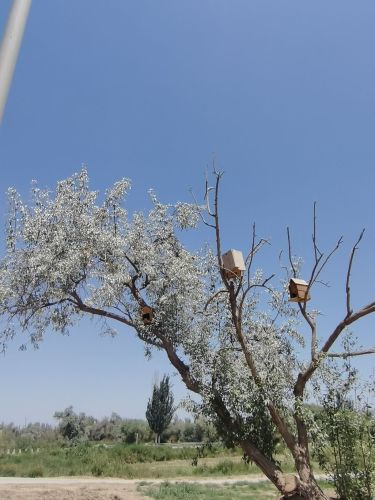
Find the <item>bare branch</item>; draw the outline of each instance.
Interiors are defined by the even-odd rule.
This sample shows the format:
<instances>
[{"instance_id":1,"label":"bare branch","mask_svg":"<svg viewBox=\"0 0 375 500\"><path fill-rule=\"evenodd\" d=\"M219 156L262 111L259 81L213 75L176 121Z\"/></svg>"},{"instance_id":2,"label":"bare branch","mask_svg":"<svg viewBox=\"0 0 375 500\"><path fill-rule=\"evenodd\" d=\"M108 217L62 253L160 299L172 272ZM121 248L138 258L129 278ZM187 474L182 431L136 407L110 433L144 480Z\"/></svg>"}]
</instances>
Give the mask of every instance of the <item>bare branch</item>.
<instances>
[{"instance_id":1,"label":"bare branch","mask_svg":"<svg viewBox=\"0 0 375 500\"><path fill-rule=\"evenodd\" d=\"M335 246L332 250L327 256L324 260L313 278L309 284L310 288L316 281L321 272L328 262L333 255L338 249L342 243L343 239L343 235L338 240ZM320 255L323 257L323 254Z\"/></svg>"},{"instance_id":2,"label":"bare branch","mask_svg":"<svg viewBox=\"0 0 375 500\"><path fill-rule=\"evenodd\" d=\"M239 306L239 320L242 321L242 312L244 303L247 295L251 289L256 288L264 288L270 292L272 292L272 289L267 286L267 284L275 275L276 274L272 274L262 282L262 283L249 285L243 292Z\"/></svg>"},{"instance_id":3,"label":"bare branch","mask_svg":"<svg viewBox=\"0 0 375 500\"><path fill-rule=\"evenodd\" d=\"M262 248L264 244L270 244L268 240L261 238L256 244L256 227L254 222L253 226L252 237L252 241L251 248L248 254L245 259L245 263L247 266L247 280L249 283L250 279L250 275L253 259L256 253Z\"/></svg>"},{"instance_id":4,"label":"bare branch","mask_svg":"<svg viewBox=\"0 0 375 500\"><path fill-rule=\"evenodd\" d=\"M370 314L375 313L375 302L371 302L359 310L344 318L335 328L323 346L320 351L320 355L328 355L329 350L338 338L345 328L362 318ZM304 389L306 384L318 367L320 356L317 356L310 364L308 368L298 376L294 391L296 395L301 396L303 395Z\"/></svg>"},{"instance_id":5,"label":"bare branch","mask_svg":"<svg viewBox=\"0 0 375 500\"><path fill-rule=\"evenodd\" d=\"M344 320L340 322L332 333L327 340L321 350L323 353L327 353L344 329L351 324L368 315L375 312L375 301L366 306L356 312L351 314L350 316L345 318Z\"/></svg>"},{"instance_id":6,"label":"bare branch","mask_svg":"<svg viewBox=\"0 0 375 500\"><path fill-rule=\"evenodd\" d=\"M346 299L347 317L349 317L352 313L351 303L350 288L350 283L351 271L355 253L358 248L358 246L363 237L365 229L363 229L360 234L355 244L352 249L350 257L349 262L346 279Z\"/></svg>"},{"instance_id":7,"label":"bare branch","mask_svg":"<svg viewBox=\"0 0 375 500\"><path fill-rule=\"evenodd\" d=\"M315 280L314 284L315 283L317 283L322 285L326 287L330 287L330 283L328 282L327 282L320 280Z\"/></svg>"},{"instance_id":8,"label":"bare branch","mask_svg":"<svg viewBox=\"0 0 375 500\"><path fill-rule=\"evenodd\" d=\"M224 293L229 293L227 289L221 289L212 296L206 303L203 310L206 311L208 306L219 294Z\"/></svg>"},{"instance_id":9,"label":"bare branch","mask_svg":"<svg viewBox=\"0 0 375 500\"><path fill-rule=\"evenodd\" d=\"M245 264L246 264L248 268L247 271L247 276L248 284L250 281L250 272L254 255L255 255L255 247L256 231L256 227L254 222L253 225L252 240L251 249L248 255L245 260Z\"/></svg>"},{"instance_id":10,"label":"bare branch","mask_svg":"<svg viewBox=\"0 0 375 500\"><path fill-rule=\"evenodd\" d=\"M215 226L216 246L218 263L222 280L228 291L230 289L231 285L226 275L222 262L221 237L220 233L219 210L219 190L220 182L223 172L219 172L214 169L214 175L216 176L214 204L215 208L214 214L215 222Z\"/></svg>"},{"instance_id":11,"label":"bare branch","mask_svg":"<svg viewBox=\"0 0 375 500\"><path fill-rule=\"evenodd\" d=\"M314 321L306 310L306 302L302 304L298 303L299 308L302 315L305 320L308 324L311 330L311 358L313 361L316 357L317 338L316 325L315 321Z\"/></svg>"},{"instance_id":12,"label":"bare branch","mask_svg":"<svg viewBox=\"0 0 375 500\"><path fill-rule=\"evenodd\" d=\"M314 202L313 207L313 233L312 237L313 245L314 250L315 262L317 262L319 258L320 256L321 258L322 254L319 249L317 245L316 238L316 202Z\"/></svg>"},{"instance_id":13,"label":"bare branch","mask_svg":"<svg viewBox=\"0 0 375 500\"><path fill-rule=\"evenodd\" d=\"M296 278L297 276L297 271L293 262L291 246L291 240L289 227L287 227L288 248L288 253L290 265L293 272L293 277Z\"/></svg>"},{"instance_id":14,"label":"bare branch","mask_svg":"<svg viewBox=\"0 0 375 500\"><path fill-rule=\"evenodd\" d=\"M250 276L252 264L254 256L260 249L265 243L270 243L264 239L260 239L258 243L256 243L255 223L253 224L252 241L251 248L245 260L245 266L247 266L247 284L251 283L250 282ZM236 298L239 294L239 292L243 289L244 273L240 278L235 294Z\"/></svg>"},{"instance_id":15,"label":"bare branch","mask_svg":"<svg viewBox=\"0 0 375 500\"><path fill-rule=\"evenodd\" d=\"M200 210L199 211L199 215L201 219L201 220L205 225L214 229L215 229L215 226L214 225L207 222L202 214ZM191 189L190 192L197 207L199 206L198 202L193 191ZM209 205L209 203L206 199L206 203L207 211L208 212L210 216L214 217L214 214L211 213ZM205 200L207 195L208 197L207 187L206 186L206 191Z\"/></svg>"},{"instance_id":16,"label":"bare branch","mask_svg":"<svg viewBox=\"0 0 375 500\"><path fill-rule=\"evenodd\" d=\"M125 254L124 256L125 258L131 265L134 269L137 274L139 274L139 272L140 272L138 267L132 259L131 259Z\"/></svg>"},{"instance_id":17,"label":"bare branch","mask_svg":"<svg viewBox=\"0 0 375 500\"><path fill-rule=\"evenodd\" d=\"M124 317L106 310L101 309L86 305L79 296L75 290L71 294L74 299L73 303L76 305L77 309L91 314L100 316L115 320L125 324L134 327L133 323L128 320Z\"/></svg>"},{"instance_id":18,"label":"bare branch","mask_svg":"<svg viewBox=\"0 0 375 500\"><path fill-rule=\"evenodd\" d=\"M215 214L211 211L210 204L210 191L214 189L211 187L209 187L208 182L207 169L206 171L205 192L204 199L206 202L207 211L211 217L215 217Z\"/></svg>"},{"instance_id":19,"label":"bare branch","mask_svg":"<svg viewBox=\"0 0 375 500\"><path fill-rule=\"evenodd\" d=\"M336 358L341 358L345 359L349 357L362 356L362 355L375 354L375 347L366 350L350 352L336 353L329 353L328 352L327 357Z\"/></svg>"}]
</instances>

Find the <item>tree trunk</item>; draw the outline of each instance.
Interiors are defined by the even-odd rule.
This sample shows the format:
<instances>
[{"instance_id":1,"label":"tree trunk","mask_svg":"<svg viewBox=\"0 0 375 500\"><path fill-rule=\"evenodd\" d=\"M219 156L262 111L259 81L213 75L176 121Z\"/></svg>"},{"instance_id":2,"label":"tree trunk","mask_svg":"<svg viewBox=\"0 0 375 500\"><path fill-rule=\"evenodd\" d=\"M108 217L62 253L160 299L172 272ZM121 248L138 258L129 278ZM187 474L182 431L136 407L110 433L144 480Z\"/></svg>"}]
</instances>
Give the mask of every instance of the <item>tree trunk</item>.
<instances>
[{"instance_id":1,"label":"tree trunk","mask_svg":"<svg viewBox=\"0 0 375 500\"><path fill-rule=\"evenodd\" d=\"M282 421L273 407L269 408L274 422L276 426L281 432L288 447L292 451L299 477L289 474L284 474L276 464L268 458L249 441L244 440L239 443L243 450L270 480L285 498L299 498L314 500L330 500L318 486L310 468L308 454L308 447L304 450L300 448L296 448L296 443ZM215 389L211 402L212 406L222 425L228 432L237 434L239 430L238 425L232 418L219 392ZM178 370L182 377L184 382L188 389L200 394L200 388L191 377L188 366L183 363L178 357L171 344L164 341L164 347L173 366Z\"/></svg>"},{"instance_id":2,"label":"tree trunk","mask_svg":"<svg viewBox=\"0 0 375 500\"><path fill-rule=\"evenodd\" d=\"M296 466L300 477L290 474L285 474L271 461L266 457L250 443L247 440L240 443L243 450L250 458L262 471L280 492L283 496L282 499L293 499L326 500L330 499L319 487L312 473L309 465L304 459L304 455L302 452L296 460Z\"/></svg>"}]
</instances>

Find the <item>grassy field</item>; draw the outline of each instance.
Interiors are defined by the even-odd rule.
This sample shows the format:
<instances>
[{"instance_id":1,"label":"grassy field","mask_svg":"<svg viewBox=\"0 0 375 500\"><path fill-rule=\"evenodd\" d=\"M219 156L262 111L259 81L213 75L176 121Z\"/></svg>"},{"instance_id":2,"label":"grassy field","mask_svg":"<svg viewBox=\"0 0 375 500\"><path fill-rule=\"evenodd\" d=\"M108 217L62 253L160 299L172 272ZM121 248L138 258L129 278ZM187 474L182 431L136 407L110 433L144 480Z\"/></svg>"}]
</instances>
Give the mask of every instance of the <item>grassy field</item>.
<instances>
[{"instance_id":1,"label":"grassy field","mask_svg":"<svg viewBox=\"0 0 375 500\"><path fill-rule=\"evenodd\" d=\"M210 484L206 485L186 483L172 483L166 482L158 485L146 483L141 483L138 489L140 492L156 500L194 500L198 498L201 500L235 500L239 499L254 500L266 500L280 498L280 493L268 482L262 482L254 484L247 483L245 480L237 483L219 485L215 484ZM325 492L333 494L330 484L321 481L320 485Z\"/></svg>"},{"instance_id":2,"label":"grassy field","mask_svg":"<svg viewBox=\"0 0 375 500\"><path fill-rule=\"evenodd\" d=\"M230 450L220 447L205 450L196 464L197 450L193 448L181 448L177 449L167 446L125 445L121 444L108 447L87 443L74 446L48 446L40 449L39 453L23 452L19 454L0 454L0 476L35 477L79 476L112 477L131 479L140 479L139 491L153 499L177 499L192 500L198 498L204 500L216 499L223 500L242 499L258 500L279 498L279 494L269 482L253 484L246 482L248 475L261 473L255 465L244 462L240 450ZM196 483L175 483L167 481L175 479L226 478L242 475L245 481L228 484L214 484L204 485ZM283 456L281 458L286 472L292 472L292 464ZM152 484L152 479L166 479L164 483Z\"/></svg>"},{"instance_id":3,"label":"grassy field","mask_svg":"<svg viewBox=\"0 0 375 500\"><path fill-rule=\"evenodd\" d=\"M245 482L240 482L232 484L227 484L219 485L215 484L205 485L183 483L175 484L166 482L159 485L142 485L137 489L142 493L156 500L194 500L198 498L202 500L227 500L240 499L255 500L274 499L279 498L280 494L276 490L276 489L267 483L250 484Z\"/></svg>"},{"instance_id":4,"label":"grassy field","mask_svg":"<svg viewBox=\"0 0 375 500\"><path fill-rule=\"evenodd\" d=\"M20 454L0 456L0 476L42 477L91 475L99 477L142 478L202 477L228 476L255 473L259 472L255 465L244 463L238 450L231 451L221 448L216 448L204 451L204 457L198 459L198 465L191 465L198 452L191 448L174 449L169 447L161 447L138 445L117 445L110 448L88 444L82 444L74 447L50 447L42 448L39 453L24 452Z\"/></svg>"},{"instance_id":5,"label":"grassy field","mask_svg":"<svg viewBox=\"0 0 375 500\"><path fill-rule=\"evenodd\" d=\"M193 465L197 456L197 450L193 448L181 448L175 449L169 446L126 445L102 446L87 443L74 446L47 446L40 449L39 453L23 452L19 454L0 454L0 476L35 477L80 476L109 477L143 480L140 487L144 494L156 499L225 499L260 499L278 498L279 494L269 482L255 484L241 483L221 485L179 484L167 483L151 484L153 479L163 479L168 480L179 479L221 478L240 477L246 480L249 475L260 474L259 470L254 464L243 462L240 450L230 450L220 447L204 450L196 465ZM283 463L285 472L292 472L292 463L284 456L279 458ZM147 484L143 484L145 480L149 480Z\"/></svg>"}]
</instances>

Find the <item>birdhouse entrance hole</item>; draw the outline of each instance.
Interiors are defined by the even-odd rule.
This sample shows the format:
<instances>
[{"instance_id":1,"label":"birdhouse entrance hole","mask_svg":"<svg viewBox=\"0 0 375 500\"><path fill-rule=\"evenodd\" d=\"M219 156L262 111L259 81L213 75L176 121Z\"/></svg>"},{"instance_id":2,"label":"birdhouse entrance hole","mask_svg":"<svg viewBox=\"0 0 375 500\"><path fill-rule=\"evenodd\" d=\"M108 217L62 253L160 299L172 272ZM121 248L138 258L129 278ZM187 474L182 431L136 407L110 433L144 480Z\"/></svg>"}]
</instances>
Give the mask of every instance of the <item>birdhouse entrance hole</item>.
<instances>
[{"instance_id":1,"label":"birdhouse entrance hole","mask_svg":"<svg viewBox=\"0 0 375 500\"><path fill-rule=\"evenodd\" d=\"M153 319L153 310L151 307L147 306L143 306L141 309L141 314L143 322L146 325L151 323Z\"/></svg>"}]
</instances>

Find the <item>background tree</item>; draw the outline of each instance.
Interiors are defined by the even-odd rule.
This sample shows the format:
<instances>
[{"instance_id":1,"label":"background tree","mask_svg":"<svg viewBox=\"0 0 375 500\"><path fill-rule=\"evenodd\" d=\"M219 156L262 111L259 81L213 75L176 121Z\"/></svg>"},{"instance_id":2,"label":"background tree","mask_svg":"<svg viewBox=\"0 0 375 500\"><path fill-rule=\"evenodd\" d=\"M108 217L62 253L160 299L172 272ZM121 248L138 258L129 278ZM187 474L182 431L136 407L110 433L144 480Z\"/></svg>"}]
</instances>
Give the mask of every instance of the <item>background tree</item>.
<instances>
[{"instance_id":1,"label":"background tree","mask_svg":"<svg viewBox=\"0 0 375 500\"><path fill-rule=\"evenodd\" d=\"M174 414L175 413L174 400L169 381L169 376L164 375L160 383L161 384L154 384L153 389L152 396L149 400L147 405L146 416L149 426L156 435L155 443L160 443L161 435L163 431L167 429L171 422Z\"/></svg>"},{"instance_id":2,"label":"background tree","mask_svg":"<svg viewBox=\"0 0 375 500\"><path fill-rule=\"evenodd\" d=\"M338 496L343 499L373 499L375 494L375 418L370 406L373 404L375 388L373 377L365 381L359 381L357 370L353 367L349 357L345 360L344 365L339 366L332 360L329 369L337 373L332 384L332 376L327 382L327 390L322 398L322 405L316 415L319 427L323 430L328 439L319 446L314 446L314 451L321 467L331 476ZM355 345L349 334L344 344L347 350Z\"/></svg>"},{"instance_id":3,"label":"background tree","mask_svg":"<svg viewBox=\"0 0 375 500\"><path fill-rule=\"evenodd\" d=\"M103 330L108 331L114 324L130 326L146 347L146 354L155 349L163 350L187 388L198 396L188 406L190 410L215 422L226 439L241 446L244 452L264 473L286 498L296 493L303 498L327 500L315 480L310 459L310 437L319 433L307 404L314 390L319 391L319 379L329 357L338 359L375 353L373 347L342 352L332 350L349 326L375 312L375 300L355 309L352 304L351 275L355 253L363 236L362 232L352 250L344 272L346 295L343 314L331 331L318 333L318 314L308 303L288 304L288 280L301 274L301 262L293 256L291 235L288 230L288 261L282 279L273 286L273 272L267 275L253 269L256 255L267 241L258 238L254 227L249 250L245 256L246 271L238 278L228 276L223 266L219 204L219 190L222 174L215 171L213 185L206 184L205 207L184 203L164 205L151 193L152 208L147 214L137 213L129 218L122 202L131 183L124 178L106 192L103 202L97 203L98 193L89 190L87 170L58 183L55 193L33 186L31 202L25 203L14 189L9 190L10 207L7 228L7 252L0 265L0 312L7 323L2 333L3 346L19 332L25 332L31 344L38 344L49 327L64 333L85 314L101 318ZM296 475L288 475L274 459L271 450L255 440L259 420L253 401L262 401L262 407L293 457ZM326 253L318 243L316 218L314 209L312 243L313 264L310 271L303 271L308 278L308 293L321 284L323 270L342 243L342 238ZM178 231L196 226L200 218L215 236L215 248L196 252L188 251L181 242ZM153 309L153 320L145 323L140 312L145 305ZM256 432L248 432L250 423Z\"/></svg>"},{"instance_id":4,"label":"background tree","mask_svg":"<svg viewBox=\"0 0 375 500\"><path fill-rule=\"evenodd\" d=\"M94 419L91 417L86 417L85 413L76 414L74 411L72 406L68 406L65 410L61 411L55 411L54 417L59 421L58 428L61 435L69 442L74 444L79 442L83 440L87 437L88 423L94 424Z\"/></svg>"}]
</instances>

